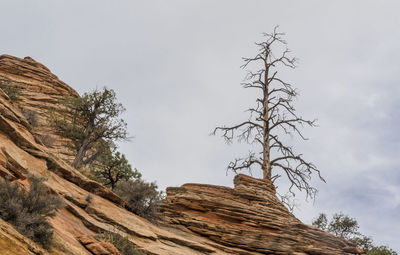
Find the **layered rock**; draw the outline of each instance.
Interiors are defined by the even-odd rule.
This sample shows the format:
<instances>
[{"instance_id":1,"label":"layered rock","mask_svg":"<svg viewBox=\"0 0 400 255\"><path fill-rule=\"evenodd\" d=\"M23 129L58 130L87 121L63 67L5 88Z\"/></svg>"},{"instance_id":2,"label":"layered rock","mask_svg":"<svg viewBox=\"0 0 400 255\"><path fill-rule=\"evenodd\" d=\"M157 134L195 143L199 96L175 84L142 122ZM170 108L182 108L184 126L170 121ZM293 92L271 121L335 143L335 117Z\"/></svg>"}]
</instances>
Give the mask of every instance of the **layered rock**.
<instances>
[{"instance_id":1,"label":"layered rock","mask_svg":"<svg viewBox=\"0 0 400 255\"><path fill-rule=\"evenodd\" d=\"M225 251L241 254L316 254L324 255L345 254L356 254L361 252L350 243L314 227L303 224L288 211L277 198L273 184L269 181L257 179L241 174L235 177L234 181L235 187L231 188L218 186L193 184L186 184L178 188L168 188L166 202L164 209L167 220L172 224L182 227L192 232L208 238L225 247ZM244 251L231 250L232 247L242 248Z\"/></svg>"},{"instance_id":2,"label":"layered rock","mask_svg":"<svg viewBox=\"0 0 400 255\"><path fill-rule=\"evenodd\" d=\"M18 254L23 255L47 255L47 252L32 241L19 233L9 224L0 219L0 254L5 255L14 255Z\"/></svg>"},{"instance_id":3,"label":"layered rock","mask_svg":"<svg viewBox=\"0 0 400 255\"><path fill-rule=\"evenodd\" d=\"M52 147L43 143L41 136L52 132L46 124L47 108L58 108L57 100L66 96L79 96L74 90L61 81L44 66L30 58L21 59L5 55L0 57L0 81L6 81L8 85L20 87L20 94L18 100L13 102L0 88L0 176L27 186L30 175L47 178L45 184L51 192L64 200L66 207L58 212L51 222L55 231L55 244L50 254L118 254L114 247L109 243L96 240L96 235L105 232L112 232L126 237L139 249L149 254L169 255L222 254L357 254L355 248L345 241L312 227L303 224L287 211L275 196L273 184L241 175L235 179L235 188L193 184L186 184L179 188L168 188L164 210L168 224L162 223L156 225L124 209L125 202L115 194L100 184L87 178L78 171L67 164L68 153L59 137ZM0 254L47 254L41 248L16 232L10 225L0 220ZM36 112L39 122L33 126L23 112L27 109ZM87 196L93 197L88 204Z\"/></svg>"},{"instance_id":4,"label":"layered rock","mask_svg":"<svg viewBox=\"0 0 400 255\"><path fill-rule=\"evenodd\" d=\"M64 140L53 133L47 122L47 118L49 110L58 107L57 102L64 97L79 97L79 93L63 82L46 67L42 64L37 62L28 56L23 59L7 55L0 55L0 82L17 89L18 95L14 106L19 108L20 112L24 114L28 118L27 122L35 122L34 125L29 125L29 131L34 134L38 142L46 144L48 150L58 155L58 157L65 159L70 159L71 152L64 146Z\"/></svg>"}]
</instances>

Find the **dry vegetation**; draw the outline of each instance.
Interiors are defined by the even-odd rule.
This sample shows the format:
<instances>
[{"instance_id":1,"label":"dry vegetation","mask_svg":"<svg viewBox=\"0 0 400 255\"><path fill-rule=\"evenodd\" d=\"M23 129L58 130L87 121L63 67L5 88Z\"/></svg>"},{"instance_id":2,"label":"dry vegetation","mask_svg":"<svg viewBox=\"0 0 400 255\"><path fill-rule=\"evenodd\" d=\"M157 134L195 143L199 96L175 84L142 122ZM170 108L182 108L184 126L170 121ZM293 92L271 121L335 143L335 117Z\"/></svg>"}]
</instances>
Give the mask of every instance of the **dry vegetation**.
<instances>
[{"instance_id":1,"label":"dry vegetation","mask_svg":"<svg viewBox=\"0 0 400 255\"><path fill-rule=\"evenodd\" d=\"M52 195L49 195L47 189L43 184L43 179L32 177L30 187L28 191L26 191L17 183L12 183L0 177L0 217L13 225L15 229L25 236L42 245L44 248L49 249L51 246L53 238L53 228L47 220L47 218L55 215L56 210L63 207L63 203L61 199Z\"/></svg>"}]
</instances>

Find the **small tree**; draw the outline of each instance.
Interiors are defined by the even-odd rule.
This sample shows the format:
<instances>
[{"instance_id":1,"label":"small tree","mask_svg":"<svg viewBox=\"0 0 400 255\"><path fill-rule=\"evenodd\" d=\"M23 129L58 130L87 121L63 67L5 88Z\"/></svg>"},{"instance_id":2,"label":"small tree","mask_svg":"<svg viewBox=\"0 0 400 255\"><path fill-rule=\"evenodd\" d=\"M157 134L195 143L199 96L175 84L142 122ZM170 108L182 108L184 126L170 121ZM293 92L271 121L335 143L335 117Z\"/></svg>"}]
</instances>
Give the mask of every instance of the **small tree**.
<instances>
[{"instance_id":1,"label":"small tree","mask_svg":"<svg viewBox=\"0 0 400 255\"><path fill-rule=\"evenodd\" d=\"M327 231L328 223L327 217L325 213L320 213L320 214L317 218L313 220L312 225L317 227L325 231Z\"/></svg>"},{"instance_id":2,"label":"small tree","mask_svg":"<svg viewBox=\"0 0 400 255\"><path fill-rule=\"evenodd\" d=\"M121 140L127 140L127 126L125 122L119 118L120 114L125 110L121 104L116 102L115 91L105 88L102 91L96 90L90 93L85 93L82 97L76 98L65 98L60 101L61 106L60 110L50 112L49 122L52 127L56 130L57 134L69 140L68 145L75 153L75 157L71 165L76 168L93 162L102 152L108 148L111 142Z\"/></svg>"},{"instance_id":3,"label":"small tree","mask_svg":"<svg viewBox=\"0 0 400 255\"><path fill-rule=\"evenodd\" d=\"M378 247L373 247L372 249L368 251L367 255L397 255L398 253L390 248L386 246L376 246Z\"/></svg>"},{"instance_id":4,"label":"small tree","mask_svg":"<svg viewBox=\"0 0 400 255\"><path fill-rule=\"evenodd\" d=\"M335 213L330 221L328 222L326 214L322 213L314 220L313 219L312 225L335 235L351 242L358 247L364 250L369 255L397 255L397 253L386 246L374 246L372 238L363 235L358 231L359 227L357 220L341 213Z\"/></svg>"},{"instance_id":5,"label":"small tree","mask_svg":"<svg viewBox=\"0 0 400 255\"><path fill-rule=\"evenodd\" d=\"M295 68L296 58L289 56L290 51L286 48L278 55L274 52L282 47L286 47L286 41L282 39L283 33L277 32L276 26L272 34L265 33L265 41L255 45L259 48L255 57L249 58L243 58L244 62L242 68L253 66L256 71L248 71L246 78L242 84L244 88L253 88L258 90L260 94L256 101L255 107L249 108L250 116L248 120L234 126L229 127L223 126L215 128L212 134L221 132L224 139L229 143L233 142L236 132L239 141L244 141L251 144L259 144L260 152L250 152L247 157L235 159L228 166L228 170L236 171L250 168L257 164L262 170L264 179L273 181L282 176L278 173L279 169L289 180L291 184L289 191L294 195L292 191L293 185L313 198L317 190L309 185L309 181L313 172L318 174L319 178L324 181L315 165L304 160L302 154L295 153L292 147L285 144L281 139L280 134L296 134L306 141L299 127L306 126L315 126L315 120L306 120L296 114L293 102L298 95L297 90L278 76L278 67Z\"/></svg>"},{"instance_id":6,"label":"small tree","mask_svg":"<svg viewBox=\"0 0 400 255\"><path fill-rule=\"evenodd\" d=\"M328 220L326 214L322 213L311 224L323 230L343 238L347 240L359 239L361 240L362 235L358 231L359 227L358 223L355 219L341 213L335 213L332 218L328 225Z\"/></svg>"},{"instance_id":7,"label":"small tree","mask_svg":"<svg viewBox=\"0 0 400 255\"><path fill-rule=\"evenodd\" d=\"M100 182L107 186L110 186L113 191L119 181L123 180L127 181L132 178L137 179L141 177L141 175L136 169L132 171L132 168L125 156L125 155L117 151L115 146L113 146L105 152L101 154L98 158L91 166L91 170L94 174L96 179Z\"/></svg>"}]
</instances>

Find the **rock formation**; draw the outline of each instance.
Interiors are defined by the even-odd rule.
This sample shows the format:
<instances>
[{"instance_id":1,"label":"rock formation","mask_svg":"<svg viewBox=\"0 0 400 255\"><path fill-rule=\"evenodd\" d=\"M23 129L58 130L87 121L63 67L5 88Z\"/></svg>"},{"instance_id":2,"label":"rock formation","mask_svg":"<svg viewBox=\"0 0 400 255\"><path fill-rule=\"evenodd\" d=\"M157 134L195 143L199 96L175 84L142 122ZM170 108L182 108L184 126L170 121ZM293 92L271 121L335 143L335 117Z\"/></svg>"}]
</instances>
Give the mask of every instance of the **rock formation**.
<instances>
[{"instance_id":1,"label":"rock formation","mask_svg":"<svg viewBox=\"0 0 400 255\"><path fill-rule=\"evenodd\" d=\"M67 164L65 160L71 156L63 145L63 140L52 133L46 124L47 108L58 108L57 100L66 96L79 96L73 89L61 81L43 65L28 57L21 59L3 54L0 58L0 82L5 82L11 86L21 88L18 100L13 102L0 88L0 176L19 182L23 185L27 185L27 176L32 175L47 178L45 184L51 192L64 200L66 207L58 212L51 222L55 231L55 246L48 252L21 235L9 224L0 219L0 254L118 254L115 248L109 243L96 240L95 235L102 232L114 232L126 237L139 249L149 254L166 255L180 254L184 255L205 254L289 254L295 255L318 254L357 254L361 252L349 243L299 221L276 198L273 185L263 180L259 180L243 175L238 175L235 179L235 188L194 184L186 184L179 188L169 188L163 210L165 214L165 223L154 224L124 209L125 202L115 194L100 184L89 179ZM52 143L43 141L47 136L52 136ZM89 204L86 199L90 194L93 198ZM32 120L32 112L37 119Z\"/></svg>"},{"instance_id":2,"label":"rock formation","mask_svg":"<svg viewBox=\"0 0 400 255\"><path fill-rule=\"evenodd\" d=\"M315 227L305 225L292 215L278 199L273 185L270 181L253 178L242 174L235 176L233 189L227 187L195 184L186 184L178 188L168 188L164 211L167 221L174 225L180 226L186 229L216 242L227 251L233 254L318 254L324 255L343 254L355 254L361 252L350 243L340 239ZM232 249L233 247L242 249L247 252Z\"/></svg>"}]
</instances>

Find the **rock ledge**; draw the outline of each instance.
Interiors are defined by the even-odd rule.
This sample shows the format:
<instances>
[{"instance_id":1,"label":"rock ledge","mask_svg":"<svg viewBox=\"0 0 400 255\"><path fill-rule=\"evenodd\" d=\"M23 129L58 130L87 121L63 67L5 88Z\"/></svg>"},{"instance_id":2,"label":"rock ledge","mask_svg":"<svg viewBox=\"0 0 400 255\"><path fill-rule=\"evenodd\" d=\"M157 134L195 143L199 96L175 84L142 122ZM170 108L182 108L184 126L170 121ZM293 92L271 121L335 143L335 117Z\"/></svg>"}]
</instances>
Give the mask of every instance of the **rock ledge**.
<instances>
[{"instance_id":1,"label":"rock ledge","mask_svg":"<svg viewBox=\"0 0 400 255\"><path fill-rule=\"evenodd\" d=\"M234 180L234 188L209 185L193 184L186 184L178 188L168 188L166 203L163 209L169 223L178 226L183 226L186 231L198 234L210 239L224 247L226 251L236 254L318 254L322 255L347 254L362 254L362 252L349 242L311 226L305 225L291 214L282 204L276 196L274 186L270 181L253 178L239 173Z\"/></svg>"}]
</instances>

